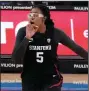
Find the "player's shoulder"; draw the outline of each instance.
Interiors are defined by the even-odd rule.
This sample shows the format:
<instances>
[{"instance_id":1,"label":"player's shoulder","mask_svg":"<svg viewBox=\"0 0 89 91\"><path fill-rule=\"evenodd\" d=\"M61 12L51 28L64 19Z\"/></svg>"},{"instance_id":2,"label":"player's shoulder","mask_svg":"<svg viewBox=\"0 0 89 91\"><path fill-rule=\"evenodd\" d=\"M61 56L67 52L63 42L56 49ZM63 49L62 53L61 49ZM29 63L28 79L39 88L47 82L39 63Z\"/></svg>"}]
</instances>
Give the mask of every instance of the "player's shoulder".
<instances>
[{"instance_id":1,"label":"player's shoulder","mask_svg":"<svg viewBox=\"0 0 89 91\"><path fill-rule=\"evenodd\" d=\"M63 30L60 29L55 27L54 30L55 35L56 34L60 34L64 33Z\"/></svg>"},{"instance_id":2,"label":"player's shoulder","mask_svg":"<svg viewBox=\"0 0 89 91\"><path fill-rule=\"evenodd\" d=\"M25 35L26 33L26 27L21 27L18 31L18 33L16 34L21 35Z\"/></svg>"},{"instance_id":3,"label":"player's shoulder","mask_svg":"<svg viewBox=\"0 0 89 91\"><path fill-rule=\"evenodd\" d=\"M64 31L58 28L54 28L54 37L55 41L59 42L64 36L65 35Z\"/></svg>"},{"instance_id":4,"label":"player's shoulder","mask_svg":"<svg viewBox=\"0 0 89 91\"><path fill-rule=\"evenodd\" d=\"M24 32L25 32L26 28L27 27L22 27L17 31Z\"/></svg>"},{"instance_id":5,"label":"player's shoulder","mask_svg":"<svg viewBox=\"0 0 89 91\"><path fill-rule=\"evenodd\" d=\"M22 27L18 30L17 35L17 36L21 36L19 37L23 36L23 38L26 34L26 27Z\"/></svg>"}]
</instances>

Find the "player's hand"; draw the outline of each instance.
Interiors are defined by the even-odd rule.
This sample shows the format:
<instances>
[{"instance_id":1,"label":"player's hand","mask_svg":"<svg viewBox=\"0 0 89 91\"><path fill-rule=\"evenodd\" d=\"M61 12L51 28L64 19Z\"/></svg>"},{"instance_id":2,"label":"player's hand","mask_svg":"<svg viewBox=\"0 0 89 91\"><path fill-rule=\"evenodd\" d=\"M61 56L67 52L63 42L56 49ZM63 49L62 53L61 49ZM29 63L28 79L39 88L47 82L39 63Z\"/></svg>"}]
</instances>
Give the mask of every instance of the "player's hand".
<instances>
[{"instance_id":1,"label":"player's hand","mask_svg":"<svg viewBox=\"0 0 89 91\"><path fill-rule=\"evenodd\" d=\"M26 27L26 36L24 36L28 39L30 39L37 31L39 27L34 24L30 24L30 22Z\"/></svg>"}]
</instances>

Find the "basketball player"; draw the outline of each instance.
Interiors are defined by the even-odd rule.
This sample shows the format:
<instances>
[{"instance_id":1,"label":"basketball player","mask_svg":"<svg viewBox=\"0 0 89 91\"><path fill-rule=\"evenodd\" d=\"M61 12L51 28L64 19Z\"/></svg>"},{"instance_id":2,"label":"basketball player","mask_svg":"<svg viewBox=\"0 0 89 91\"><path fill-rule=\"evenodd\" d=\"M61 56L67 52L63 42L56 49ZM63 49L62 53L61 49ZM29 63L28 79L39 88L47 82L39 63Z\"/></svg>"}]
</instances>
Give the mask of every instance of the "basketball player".
<instances>
[{"instance_id":1,"label":"basketball player","mask_svg":"<svg viewBox=\"0 0 89 91\"><path fill-rule=\"evenodd\" d=\"M61 91L61 90L63 79L62 75L59 72L56 64L58 60L57 59L57 47L59 42L66 46L82 57L86 59L88 59L88 53L83 48L78 45L72 40L62 31L61 30L54 27L54 23L53 22L51 18L50 20L50 12L48 8L46 6L42 5L37 5L39 6L34 6L31 11L28 15L29 20L29 24L27 26L20 29L17 34L16 40L15 47L12 54L12 59L17 62L19 61L23 61L23 70L21 75L22 81L22 90L25 91Z\"/></svg>"}]
</instances>

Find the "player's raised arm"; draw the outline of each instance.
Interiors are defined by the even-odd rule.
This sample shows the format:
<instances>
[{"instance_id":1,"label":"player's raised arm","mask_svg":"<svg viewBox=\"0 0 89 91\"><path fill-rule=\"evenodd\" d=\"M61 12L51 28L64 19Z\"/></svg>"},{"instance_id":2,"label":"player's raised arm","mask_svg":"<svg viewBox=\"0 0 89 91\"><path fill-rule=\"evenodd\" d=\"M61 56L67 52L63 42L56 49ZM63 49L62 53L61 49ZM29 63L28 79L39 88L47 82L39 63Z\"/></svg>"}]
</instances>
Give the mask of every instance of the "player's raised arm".
<instances>
[{"instance_id":1,"label":"player's raised arm","mask_svg":"<svg viewBox=\"0 0 89 91\"><path fill-rule=\"evenodd\" d=\"M16 61L21 60L23 60L25 52L26 52L26 49L29 43L30 38L35 34L38 28L36 25L32 24L33 25L29 24L25 27L20 29L17 34L15 45L14 49L12 53L12 60Z\"/></svg>"},{"instance_id":2,"label":"player's raised arm","mask_svg":"<svg viewBox=\"0 0 89 91\"><path fill-rule=\"evenodd\" d=\"M14 48L12 54L12 60L17 61L22 59L26 49L29 42L29 41L25 36L26 32L25 34L25 30L26 28L25 27L20 29L19 30L17 34Z\"/></svg>"}]
</instances>

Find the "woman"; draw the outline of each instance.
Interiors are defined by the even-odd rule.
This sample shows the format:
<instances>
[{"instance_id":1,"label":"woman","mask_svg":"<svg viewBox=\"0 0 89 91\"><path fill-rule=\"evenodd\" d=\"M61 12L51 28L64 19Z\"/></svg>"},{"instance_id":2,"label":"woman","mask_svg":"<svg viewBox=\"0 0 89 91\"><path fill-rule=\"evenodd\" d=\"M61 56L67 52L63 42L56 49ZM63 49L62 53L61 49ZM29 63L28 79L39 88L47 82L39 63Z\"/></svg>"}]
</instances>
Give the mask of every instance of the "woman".
<instances>
[{"instance_id":1,"label":"woman","mask_svg":"<svg viewBox=\"0 0 89 91\"><path fill-rule=\"evenodd\" d=\"M15 47L12 54L12 58L13 60L18 62L19 61L23 61L23 70L21 75L22 81L22 90L25 91L61 91L62 81L63 83L63 78L57 69L56 62L57 64L57 52L56 54L58 44L59 42L66 46L82 57L86 59L88 59L88 53L83 48L78 45L73 41L62 31L58 29L54 28L54 24L52 20L50 18L50 12L48 8L46 6L42 5L37 5L39 6L34 6L31 11L29 15L28 16L29 20L29 24L25 27L21 28L18 32L16 39Z\"/></svg>"}]
</instances>

